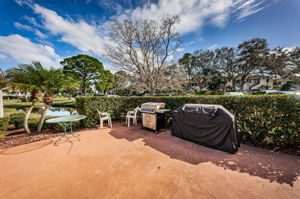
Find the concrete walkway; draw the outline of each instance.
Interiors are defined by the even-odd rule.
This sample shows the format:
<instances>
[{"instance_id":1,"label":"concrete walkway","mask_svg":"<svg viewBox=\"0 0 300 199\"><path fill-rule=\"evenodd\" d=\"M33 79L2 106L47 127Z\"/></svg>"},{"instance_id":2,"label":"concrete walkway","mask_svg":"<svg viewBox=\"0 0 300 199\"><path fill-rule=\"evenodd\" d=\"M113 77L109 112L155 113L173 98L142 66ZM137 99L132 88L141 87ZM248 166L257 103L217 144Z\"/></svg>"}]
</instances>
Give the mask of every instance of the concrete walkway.
<instances>
[{"instance_id":1,"label":"concrete walkway","mask_svg":"<svg viewBox=\"0 0 300 199\"><path fill-rule=\"evenodd\" d=\"M238 153L234 155L200 146L171 136L169 132L163 132L157 135L137 127L128 128L121 124L116 124L113 129L92 130L79 132L82 140L62 143L58 147L54 147L51 139L11 148L0 152L0 198L6 199L15 198L94 198L173 198L226 198L230 199L257 198L300 198L300 157L279 153L271 152L267 150L242 145Z\"/></svg>"}]
</instances>

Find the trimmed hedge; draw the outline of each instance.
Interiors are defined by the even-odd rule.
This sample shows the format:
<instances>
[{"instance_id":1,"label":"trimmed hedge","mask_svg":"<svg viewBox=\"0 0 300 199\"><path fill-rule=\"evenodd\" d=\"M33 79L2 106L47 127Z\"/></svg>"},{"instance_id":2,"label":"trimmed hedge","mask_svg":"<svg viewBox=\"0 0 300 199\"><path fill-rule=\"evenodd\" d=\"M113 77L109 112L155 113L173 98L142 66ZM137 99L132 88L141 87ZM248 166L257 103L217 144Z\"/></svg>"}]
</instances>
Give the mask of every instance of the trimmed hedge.
<instances>
[{"instance_id":1,"label":"trimmed hedge","mask_svg":"<svg viewBox=\"0 0 300 199\"><path fill-rule=\"evenodd\" d=\"M198 96L184 97L180 96L176 97L80 97L76 98L76 106L80 114L87 115L86 119L81 122L84 127L94 127L99 121L96 109L105 112L110 112L113 119L118 120L125 118L127 111L131 110L145 102L165 102L167 108L173 110L187 103L216 104L222 105L236 116L239 133L239 139L243 142L249 143L250 142L255 145L266 146L284 147L286 146L295 148L299 148L300 138L300 101L299 96L287 95L250 96ZM168 115L169 123L171 119L171 112Z\"/></svg>"},{"instance_id":2,"label":"trimmed hedge","mask_svg":"<svg viewBox=\"0 0 300 199\"><path fill-rule=\"evenodd\" d=\"M64 124L60 123L48 123L44 122L42 129L45 130L53 130L57 132L64 132ZM31 119L28 124L29 128L33 133L37 130L38 124L38 119ZM79 128L80 124L78 121L76 121L72 123L72 128L74 131ZM67 130L69 133L70 129L70 125L67 126ZM50 118L46 118L46 120L48 119Z\"/></svg>"},{"instance_id":3,"label":"trimmed hedge","mask_svg":"<svg viewBox=\"0 0 300 199\"><path fill-rule=\"evenodd\" d=\"M14 114L10 114L10 124L14 124L16 129L24 128L23 127L24 120L25 116L25 113L12 113Z\"/></svg>"},{"instance_id":4,"label":"trimmed hedge","mask_svg":"<svg viewBox=\"0 0 300 199\"><path fill-rule=\"evenodd\" d=\"M8 117L2 117L4 118L0 118L0 139L5 137L4 131L5 132L7 130L9 123L10 118Z\"/></svg>"}]
</instances>

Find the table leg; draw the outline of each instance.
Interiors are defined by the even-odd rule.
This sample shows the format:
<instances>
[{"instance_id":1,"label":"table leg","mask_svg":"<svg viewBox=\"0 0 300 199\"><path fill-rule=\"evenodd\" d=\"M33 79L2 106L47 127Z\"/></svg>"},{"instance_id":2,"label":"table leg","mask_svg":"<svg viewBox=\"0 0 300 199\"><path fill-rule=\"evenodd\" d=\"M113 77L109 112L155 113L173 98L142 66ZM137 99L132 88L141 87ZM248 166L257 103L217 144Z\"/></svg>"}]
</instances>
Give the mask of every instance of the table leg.
<instances>
[{"instance_id":1,"label":"table leg","mask_svg":"<svg viewBox=\"0 0 300 199\"><path fill-rule=\"evenodd\" d=\"M66 123L62 123L64 126L64 131L63 135L59 137L59 139L54 142L54 146L58 146L58 144L64 137L64 139L68 139L67 136L67 124Z\"/></svg>"},{"instance_id":2,"label":"table leg","mask_svg":"<svg viewBox=\"0 0 300 199\"><path fill-rule=\"evenodd\" d=\"M54 146L58 146L58 143L63 139L67 139L70 143L71 141L70 142L69 137L67 135L67 128L69 124L70 126L71 134L74 138L75 136L80 142L80 137L78 133L77 135L74 131L73 133L72 124L72 122L68 123L62 123L64 126L64 133L63 135L59 137L59 139L54 142Z\"/></svg>"},{"instance_id":3,"label":"table leg","mask_svg":"<svg viewBox=\"0 0 300 199\"><path fill-rule=\"evenodd\" d=\"M75 131L74 133L72 127L72 123L71 121L70 126L72 136L78 138L79 142L80 140L80 135L75 133Z\"/></svg>"}]
</instances>

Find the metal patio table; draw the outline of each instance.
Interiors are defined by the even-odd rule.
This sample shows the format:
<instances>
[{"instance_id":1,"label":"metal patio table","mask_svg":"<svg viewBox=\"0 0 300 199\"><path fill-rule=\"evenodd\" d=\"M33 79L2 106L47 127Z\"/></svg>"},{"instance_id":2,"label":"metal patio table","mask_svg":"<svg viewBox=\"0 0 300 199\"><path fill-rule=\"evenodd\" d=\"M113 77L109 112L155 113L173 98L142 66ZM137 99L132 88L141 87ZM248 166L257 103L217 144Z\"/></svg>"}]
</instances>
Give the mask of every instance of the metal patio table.
<instances>
[{"instance_id":1,"label":"metal patio table","mask_svg":"<svg viewBox=\"0 0 300 199\"><path fill-rule=\"evenodd\" d=\"M64 126L64 133L63 135L59 137L60 138L53 143L55 144L53 145L58 146L58 143L63 139L68 139L66 140L70 141L67 135L67 129L69 125L71 131L71 135L74 137L76 137L80 142L80 138L78 133L77 135L74 131L73 133L72 124L73 122L81 120L86 118L86 116L84 115L71 115L69 116L68 116L56 118L46 120L46 123L62 123Z\"/></svg>"}]
</instances>

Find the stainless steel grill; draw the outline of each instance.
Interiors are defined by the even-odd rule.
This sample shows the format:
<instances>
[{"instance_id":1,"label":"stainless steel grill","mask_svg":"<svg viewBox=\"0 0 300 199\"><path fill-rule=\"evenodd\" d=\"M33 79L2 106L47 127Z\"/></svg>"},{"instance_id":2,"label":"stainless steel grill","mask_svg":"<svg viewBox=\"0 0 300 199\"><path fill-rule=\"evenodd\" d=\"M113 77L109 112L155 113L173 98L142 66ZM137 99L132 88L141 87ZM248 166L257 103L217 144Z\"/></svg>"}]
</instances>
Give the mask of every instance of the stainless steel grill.
<instances>
[{"instance_id":1,"label":"stainless steel grill","mask_svg":"<svg viewBox=\"0 0 300 199\"><path fill-rule=\"evenodd\" d=\"M153 130L157 133L158 130L165 128L165 112L169 111L169 109L164 109L165 107L165 103L159 103L149 102L141 105L142 119L142 126Z\"/></svg>"}]
</instances>

